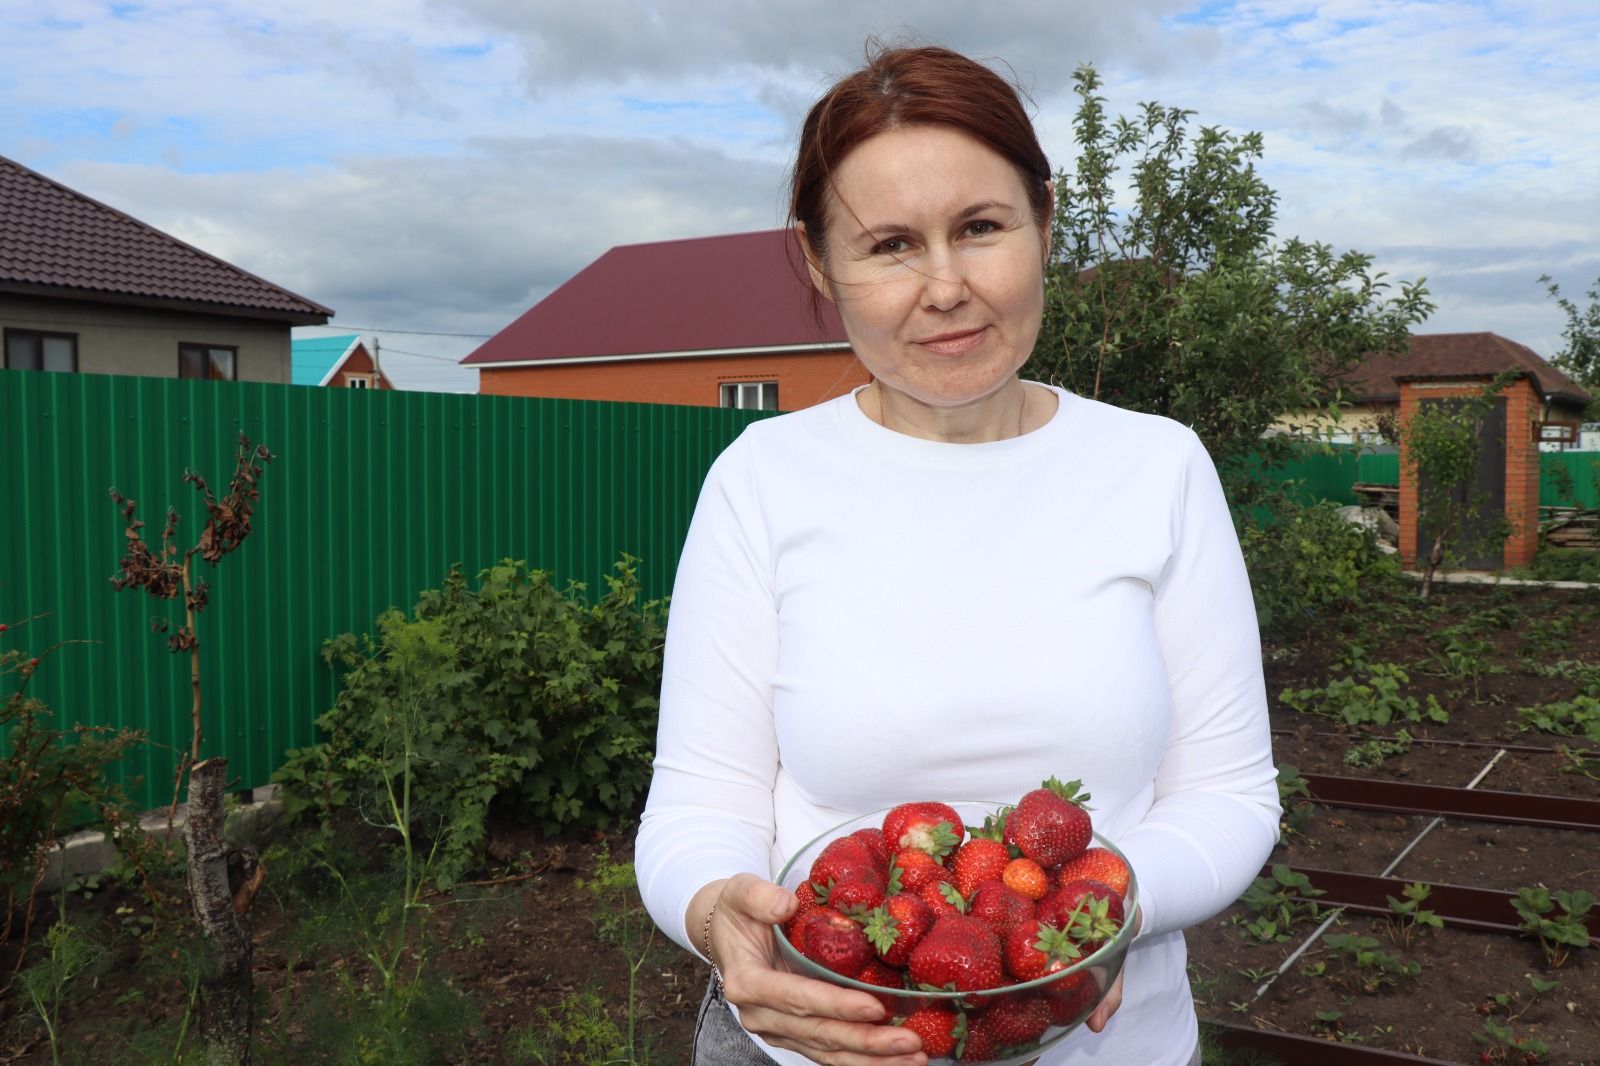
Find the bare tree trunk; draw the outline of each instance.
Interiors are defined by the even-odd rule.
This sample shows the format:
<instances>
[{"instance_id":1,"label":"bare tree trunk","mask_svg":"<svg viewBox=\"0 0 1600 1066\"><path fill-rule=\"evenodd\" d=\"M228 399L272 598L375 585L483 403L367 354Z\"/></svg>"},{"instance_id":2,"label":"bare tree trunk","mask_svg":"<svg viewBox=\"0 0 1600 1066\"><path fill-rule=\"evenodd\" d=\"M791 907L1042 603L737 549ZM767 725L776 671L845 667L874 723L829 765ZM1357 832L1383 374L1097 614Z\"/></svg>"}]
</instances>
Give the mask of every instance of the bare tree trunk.
<instances>
[{"instance_id":1,"label":"bare tree trunk","mask_svg":"<svg viewBox=\"0 0 1600 1066\"><path fill-rule=\"evenodd\" d=\"M1444 538L1441 533L1435 540L1427 556L1419 599L1428 600L1435 573L1443 559Z\"/></svg>"},{"instance_id":2,"label":"bare tree trunk","mask_svg":"<svg viewBox=\"0 0 1600 1066\"><path fill-rule=\"evenodd\" d=\"M190 771L187 811L184 833L188 864L187 877L192 908L211 949L202 973L200 1026L206 1066L248 1066L251 1060L252 1014L252 945L243 913L237 910L229 878L226 847L223 840L223 801L227 760L218 756L195 764Z\"/></svg>"}]
</instances>

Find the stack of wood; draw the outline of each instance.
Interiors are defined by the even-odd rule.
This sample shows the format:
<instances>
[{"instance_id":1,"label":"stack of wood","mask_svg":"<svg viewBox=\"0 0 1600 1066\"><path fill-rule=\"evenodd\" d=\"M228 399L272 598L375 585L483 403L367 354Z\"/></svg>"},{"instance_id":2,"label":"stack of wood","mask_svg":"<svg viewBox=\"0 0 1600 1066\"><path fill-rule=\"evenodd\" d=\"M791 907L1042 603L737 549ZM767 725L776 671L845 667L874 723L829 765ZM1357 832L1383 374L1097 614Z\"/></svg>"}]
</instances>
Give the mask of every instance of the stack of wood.
<instances>
[{"instance_id":1,"label":"stack of wood","mask_svg":"<svg viewBox=\"0 0 1600 1066\"><path fill-rule=\"evenodd\" d=\"M1396 522L1399 517L1399 501L1400 487L1396 484L1356 482L1352 485L1352 491L1361 501L1364 506L1380 507Z\"/></svg>"},{"instance_id":2,"label":"stack of wood","mask_svg":"<svg viewBox=\"0 0 1600 1066\"><path fill-rule=\"evenodd\" d=\"M1573 507L1540 507L1540 536L1543 544L1553 547L1600 550L1600 512Z\"/></svg>"}]
</instances>

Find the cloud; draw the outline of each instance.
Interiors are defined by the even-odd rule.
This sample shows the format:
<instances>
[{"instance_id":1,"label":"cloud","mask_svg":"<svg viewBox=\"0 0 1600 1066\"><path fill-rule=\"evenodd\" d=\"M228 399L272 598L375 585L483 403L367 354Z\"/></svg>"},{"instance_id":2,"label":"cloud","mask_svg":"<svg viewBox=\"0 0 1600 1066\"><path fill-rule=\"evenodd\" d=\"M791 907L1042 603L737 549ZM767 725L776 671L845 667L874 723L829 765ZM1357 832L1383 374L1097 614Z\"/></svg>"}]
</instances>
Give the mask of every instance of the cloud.
<instances>
[{"instance_id":1,"label":"cloud","mask_svg":"<svg viewBox=\"0 0 1600 1066\"><path fill-rule=\"evenodd\" d=\"M500 327L613 245L777 226L781 220L782 169L681 143L630 139L496 138L471 141L472 154L452 157L354 157L331 166L249 173L175 174L155 165L77 165L52 176L223 258L335 309L341 321L486 333Z\"/></svg>"},{"instance_id":2,"label":"cloud","mask_svg":"<svg viewBox=\"0 0 1600 1066\"><path fill-rule=\"evenodd\" d=\"M1469 131L1457 126L1443 126L1434 128L1422 136L1408 142L1401 149L1401 156L1408 159L1443 159L1461 162L1474 160L1478 153L1475 139Z\"/></svg>"}]
</instances>

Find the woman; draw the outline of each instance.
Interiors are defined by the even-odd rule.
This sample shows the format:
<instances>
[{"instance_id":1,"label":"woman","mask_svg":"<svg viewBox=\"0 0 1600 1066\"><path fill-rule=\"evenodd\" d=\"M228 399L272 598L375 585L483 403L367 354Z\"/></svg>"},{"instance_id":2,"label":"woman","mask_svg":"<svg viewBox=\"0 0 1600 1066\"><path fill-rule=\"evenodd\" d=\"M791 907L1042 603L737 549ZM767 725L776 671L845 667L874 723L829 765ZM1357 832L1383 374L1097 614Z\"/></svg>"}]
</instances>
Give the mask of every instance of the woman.
<instances>
[{"instance_id":1,"label":"woman","mask_svg":"<svg viewBox=\"0 0 1600 1066\"><path fill-rule=\"evenodd\" d=\"M1125 412L1017 377L1040 331L1051 206L1048 165L1014 89L989 69L942 48L886 50L827 92L805 120L794 178L792 213L816 292L836 305L854 350L875 380L850 396L752 426L716 461L706 480L678 571L668 634L655 774L638 842L637 867L644 900L666 933L721 972L703 1007L695 1062L925 1063L916 1034L877 1024L885 1011L872 997L785 972L776 964L770 928L796 905L769 877L801 844L845 818L909 800L1017 796L1049 776L1082 778L1094 798L1096 828L1123 848L1140 882L1142 925L1119 983L1086 1027L1041 1061L1183 1066L1199 1058L1181 929L1223 909L1249 882L1275 841L1278 812L1253 601L1214 466L1192 432L1168 420Z\"/></svg>"}]
</instances>

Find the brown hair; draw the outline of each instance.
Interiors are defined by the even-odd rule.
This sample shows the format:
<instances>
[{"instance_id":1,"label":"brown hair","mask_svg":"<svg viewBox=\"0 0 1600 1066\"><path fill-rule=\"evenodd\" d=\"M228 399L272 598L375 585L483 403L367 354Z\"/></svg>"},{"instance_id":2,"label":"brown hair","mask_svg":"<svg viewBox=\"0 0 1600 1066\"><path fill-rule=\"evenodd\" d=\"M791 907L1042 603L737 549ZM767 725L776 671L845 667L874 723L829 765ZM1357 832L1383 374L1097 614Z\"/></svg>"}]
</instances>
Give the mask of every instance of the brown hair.
<instances>
[{"instance_id":1,"label":"brown hair","mask_svg":"<svg viewBox=\"0 0 1600 1066\"><path fill-rule=\"evenodd\" d=\"M976 139L1013 164L1023 181L1035 220L1042 228L1051 208L1050 167L1015 87L993 70L957 52L934 46L882 49L870 44L866 66L836 82L811 109L803 123L791 185L790 221L805 226L806 242L820 262L826 260L827 205L834 171L855 147L885 130L921 125L951 127Z\"/></svg>"}]
</instances>

